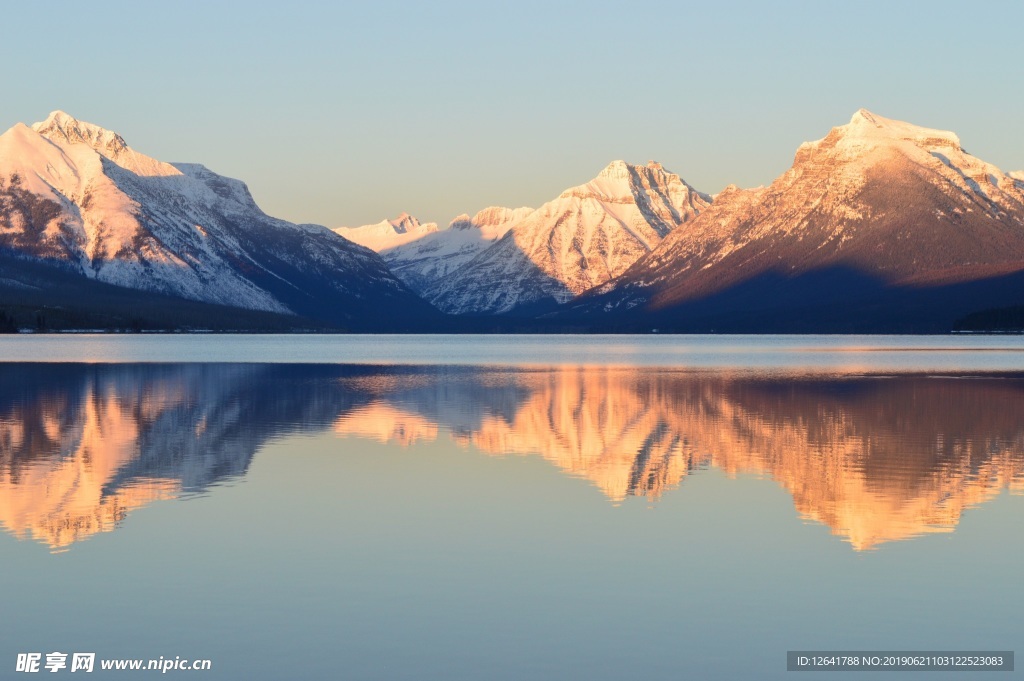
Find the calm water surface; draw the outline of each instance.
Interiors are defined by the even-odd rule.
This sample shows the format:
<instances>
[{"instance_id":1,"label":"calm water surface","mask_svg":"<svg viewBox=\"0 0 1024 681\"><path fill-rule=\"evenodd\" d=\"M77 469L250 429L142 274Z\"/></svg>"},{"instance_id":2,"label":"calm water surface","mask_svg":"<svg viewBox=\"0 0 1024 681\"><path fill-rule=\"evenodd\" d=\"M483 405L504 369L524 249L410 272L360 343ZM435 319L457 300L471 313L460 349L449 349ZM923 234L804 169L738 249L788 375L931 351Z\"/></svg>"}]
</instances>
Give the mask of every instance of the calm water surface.
<instances>
[{"instance_id":1,"label":"calm water surface","mask_svg":"<svg viewBox=\"0 0 1024 681\"><path fill-rule=\"evenodd\" d=\"M443 337L20 336L0 339L0 571L0 678L12 677L17 652L91 651L108 658L211 658L210 679L590 679L635 678L782 679L787 649L1014 650L1024 638L1021 527L1024 520L1024 343L1017 337Z\"/></svg>"},{"instance_id":2,"label":"calm water surface","mask_svg":"<svg viewBox=\"0 0 1024 681\"><path fill-rule=\"evenodd\" d=\"M571 335L475 336L444 335L336 336L312 335L153 335L149 336L25 334L0 339L0 362L235 362L434 365L527 366L575 365L722 368L755 368L767 371L817 370L850 372L860 370L1024 370L1024 336L872 336L808 335L804 336L700 335L676 336Z\"/></svg>"}]
</instances>

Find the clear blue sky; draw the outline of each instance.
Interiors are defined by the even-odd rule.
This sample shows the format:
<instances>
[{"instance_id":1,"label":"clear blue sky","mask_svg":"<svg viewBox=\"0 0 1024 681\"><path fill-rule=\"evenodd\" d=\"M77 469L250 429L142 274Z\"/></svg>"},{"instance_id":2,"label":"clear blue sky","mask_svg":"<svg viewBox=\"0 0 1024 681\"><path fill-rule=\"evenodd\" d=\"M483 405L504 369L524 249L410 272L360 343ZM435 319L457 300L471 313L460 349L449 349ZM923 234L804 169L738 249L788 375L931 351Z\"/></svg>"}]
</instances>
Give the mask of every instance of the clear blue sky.
<instances>
[{"instance_id":1,"label":"clear blue sky","mask_svg":"<svg viewBox=\"0 0 1024 681\"><path fill-rule=\"evenodd\" d=\"M233 4L229 2L47 2L4 6L1 128L40 120L54 108L120 132L134 148L163 160L202 162L217 172L245 180L266 212L288 219L338 226L370 223L403 211L440 223L489 205L538 206L567 187L587 181L611 160L660 161L699 189L715 193L731 182L744 187L767 183L789 166L798 143L823 136L861 106L890 117L958 132L966 150L1007 170L1024 169L1024 3L848 2L720 3L501 2Z\"/></svg>"}]
</instances>

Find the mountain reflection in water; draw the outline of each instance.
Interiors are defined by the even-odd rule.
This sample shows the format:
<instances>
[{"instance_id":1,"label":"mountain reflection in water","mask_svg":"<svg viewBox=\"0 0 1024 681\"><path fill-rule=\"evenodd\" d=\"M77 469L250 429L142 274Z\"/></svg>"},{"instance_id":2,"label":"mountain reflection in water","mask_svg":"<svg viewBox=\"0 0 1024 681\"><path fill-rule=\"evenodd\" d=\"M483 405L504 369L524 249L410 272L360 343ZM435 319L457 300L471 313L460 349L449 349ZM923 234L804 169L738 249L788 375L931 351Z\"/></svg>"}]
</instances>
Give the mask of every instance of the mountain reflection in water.
<instances>
[{"instance_id":1,"label":"mountain reflection in water","mask_svg":"<svg viewBox=\"0 0 1024 681\"><path fill-rule=\"evenodd\" d=\"M111 530L134 509L155 501L195 493L244 476L255 453L270 439L291 433L333 432L344 437L368 438L405 447L441 439L491 455L537 454L570 475L590 481L613 502L635 495L654 499L675 488L693 471L713 466L731 474L750 473L774 479L790 493L801 517L824 523L858 550L931 532L952 530L966 509L989 500L1005 489L1024 492L1024 376L780 376L631 368L556 367L547 369L250 364L102 365L56 364L0 364L0 523L17 537L35 539L57 550L97 533Z\"/></svg>"}]
</instances>

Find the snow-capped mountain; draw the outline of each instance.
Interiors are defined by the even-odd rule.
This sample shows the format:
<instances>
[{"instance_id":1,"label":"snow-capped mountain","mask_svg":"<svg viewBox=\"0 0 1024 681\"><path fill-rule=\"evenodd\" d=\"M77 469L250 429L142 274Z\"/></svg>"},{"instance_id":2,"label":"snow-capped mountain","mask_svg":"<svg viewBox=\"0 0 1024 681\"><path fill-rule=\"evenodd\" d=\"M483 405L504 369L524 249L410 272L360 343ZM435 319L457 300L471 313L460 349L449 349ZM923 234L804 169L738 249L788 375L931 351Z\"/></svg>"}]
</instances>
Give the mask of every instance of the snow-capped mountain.
<instances>
[{"instance_id":1,"label":"snow-capped mountain","mask_svg":"<svg viewBox=\"0 0 1024 681\"><path fill-rule=\"evenodd\" d=\"M732 187L717 195L714 204L684 230L677 230L621 277L573 303L566 314L644 320L642 325L685 330L855 330L948 328L952 320L974 309L1019 303L1024 262L1024 181L966 153L957 135L884 118L862 109L854 114L850 123L833 129L824 139L800 145L791 168L766 188L743 190Z\"/></svg>"},{"instance_id":2,"label":"snow-capped mountain","mask_svg":"<svg viewBox=\"0 0 1024 681\"><path fill-rule=\"evenodd\" d=\"M491 207L481 210L472 217L463 214L455 218L445 230L420 231L411 239L399 241L395 238L374 249L380 253L394 274L416 292L422 294L471 260L501 237L514 225L532 212L531 208L512 209L503 207Z\"/></svg>"},{"instance_id":3,"label":"snow-capped mountain","mask_svg":"<svg viewBox=\"0 0 1024 681\"><path fill-rule=\"evenodd\" d=\"M379 223L357 227L340 227L333 230L338 234L351 241L379 253L384 250L393 248L421 238L438 230L437 223L427 223L423 224L415 217L403 212L396 218L392 220L384 220Z\"/></svg>"},{"instance_id":4,"label":"snow-capped mountain","mask_svg":"<svg viewBox=\"0 0 1024 681\"><path fill-rule=\"evenodd\" d=\"M642 167L615 160L589 183L568 189L557 198L515 222L514 226L501 238L458 269L427 288L424 295L439 308L450 313L500 313L544 301L564 302L588 289L616 277L680 225L696 217L710 202L710 197L697 191L655 162Z\"/></svg>"},{"instance_id":5,"label":"snow-capped mountain","mask_svg":"<svg viewBox=\"0 0 1024 681\"><path fill-rule=\"evenodd\" d=\"M94 281L201 302L286 314L360 327L372 327L383 305L400 315L431 315L430 309L393 276L376 254L338 238L327 228L315 225L297 225L264 215L242 182L218 175L198 164L167 164L132 150L121 136L58 111L31 127L18 123L0 137L0 252L52 265Z\"/></svg>"}]
</instances>

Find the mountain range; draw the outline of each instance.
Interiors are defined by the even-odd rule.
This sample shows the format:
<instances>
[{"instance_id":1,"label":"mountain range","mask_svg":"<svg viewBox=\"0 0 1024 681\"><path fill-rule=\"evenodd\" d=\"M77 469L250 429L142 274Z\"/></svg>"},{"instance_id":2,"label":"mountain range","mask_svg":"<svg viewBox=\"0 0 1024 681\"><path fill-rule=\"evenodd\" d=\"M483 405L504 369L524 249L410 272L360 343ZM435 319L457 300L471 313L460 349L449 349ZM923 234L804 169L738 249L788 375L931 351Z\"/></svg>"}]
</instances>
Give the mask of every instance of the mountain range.
<instances>
[{"instance_id":1,"label":"mountain range","mask_svg":"<svg viewBox=\"0 0 1024 681\"><path fill-rule=\"evenodd\" d=\"M438 309L456 315L526 314L568 301L595 286L610 281L651 250L676 227L696 217L712 201L708 195L700 193L653 161L642 167L615 160L588 183L566 190L538 209L489 207L472 216L459 215L446 230L438 231L433 223L425 225L404 213L396 219L357 228L339 228L335 232L380 253L396 275Z\"/></svg>"},{"instance_id":2,"label":"mountain range","mask_svg":"<svg viewBox=\"0 0 1024 681\"><path fill-rule=\"evenodd\" d=\"M653 161L639 166L615 160L590 181L564 191L537 209L493 207L456 217L443 229L404 213L395 219L355 228L292 224L263 214L242 182L215 174L199 164L164 163L133 150L118 134L58 112L30 127L18 123L0 137L0 328L208 328L385 331L504 330L781 332L786 331L945 332L967 319L1011 319L1024 303L1024 172L1007 173L965 152L957 135L885 118L862 109L822 139L799 146L791 168L768 186L745 190L731 186L712 198Z\"/></svg>"}]
</instances>

